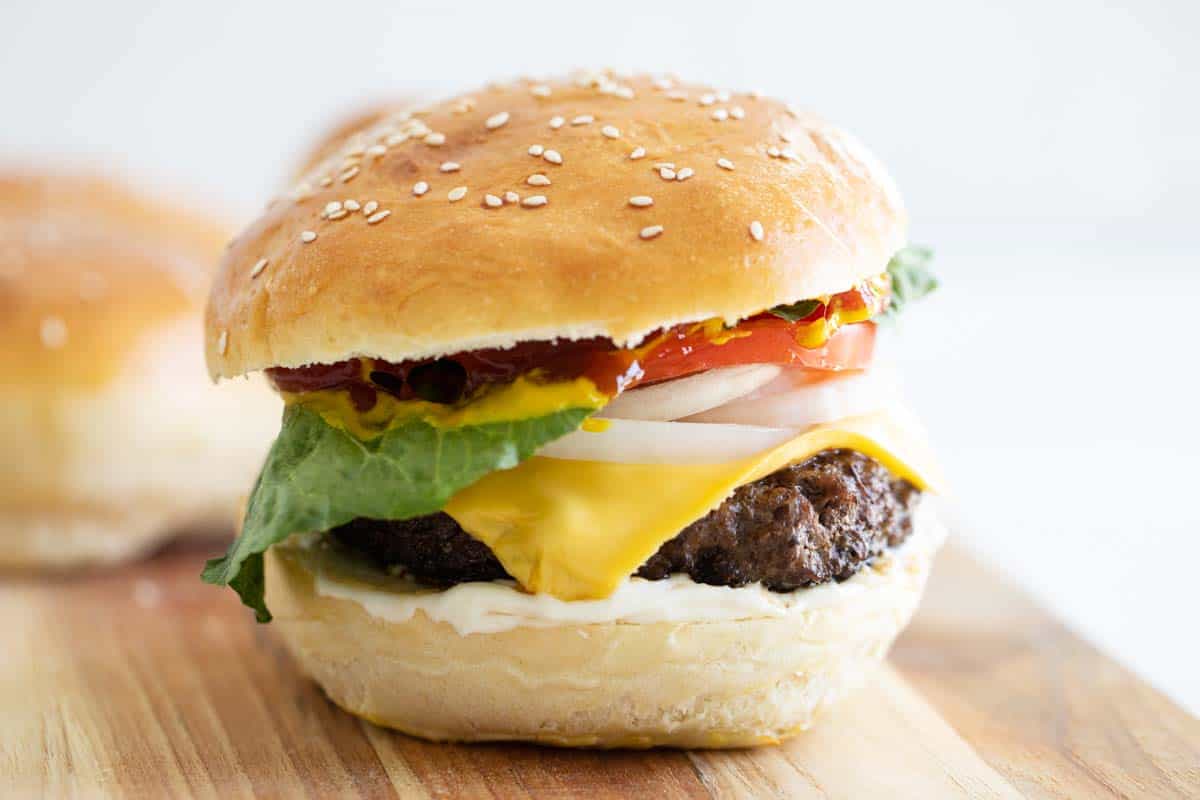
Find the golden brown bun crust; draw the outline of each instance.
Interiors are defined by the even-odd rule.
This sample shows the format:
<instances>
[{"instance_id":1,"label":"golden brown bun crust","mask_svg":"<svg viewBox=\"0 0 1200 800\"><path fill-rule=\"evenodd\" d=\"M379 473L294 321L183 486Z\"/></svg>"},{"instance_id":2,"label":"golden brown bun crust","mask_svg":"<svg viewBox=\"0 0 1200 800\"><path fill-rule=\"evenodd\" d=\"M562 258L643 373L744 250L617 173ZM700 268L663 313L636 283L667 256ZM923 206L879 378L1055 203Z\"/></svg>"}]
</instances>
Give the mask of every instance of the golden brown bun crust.
<instances>
[{"instance_id":1,"label":"golden brown bun crust","mask_svg":"<svg viewBox=\"0 0 1200 800\"><path fill-rule=\"evenodd\" d=\"M15 385L94 386L112 377L139 336L159 324L202 305L204 291L226 237L226 229L212 221L138 195L125 186L102 178L77 175L0 173L0 336L5 344L0 350L0 382Z\"/></svg>"},{"instance_id":2,"label":"golden brown bun crust","mask_svg":"<svg viewBox=\"0 0 1200 800\"><path fill-rule=\"evenodd\" d=\"M863 682L910 619L918 603L944 530L931 510L925 510L913 535L923 540L880 560L847 591L786 616L692 622L618 622L518 627L498 632L460 634L452 625L417 611L402 622L371 614L357 600L320 594L313 574L322 570L321 552L279 545L266 552L266 592L277 630L301 666L341 708L375 723L428 739L460 741L523 740L561 746L600 747L744 747L776 742L810 727L823 710Z\"/></svg>"},{"instance_id":3,"label":"golden brown bun crust","mask_svg":"<svg viewBox=\"0 0 1200 800\"><path fill-rule=\"evenodd\" d=\"M819 119L757 95L707 96L707 87L595 76L541 84L524 81L488 89L384 120L365 133L362 144L335 153L238 237L223 261L212 290L206 324L206 352L212 376L232 376L267 367L328 363L359 355L400 360L538 339L607 336L627 344L664 325L713 317L739 319L777 304L844 290L860 279L883 271L890 256L904 243L905 214L888 176L853 138ZM360 209L337 219L322 218L327 204L349 199L391 214L372 225ZM502 198L508 192L548 198L544 207L485 206L485 193ZM695 173L684 181L663 179L653 166L666 161ZM561 154L562 165L528 154L534 144ZM650 196L654 205L642 209L629 204L632 196ZM527 184L534 172L546 175L551 186ZM662 234L643 240L640 230L662 225ZM426 130L445 137L443 144L427 144ZM467 186L465 197L451 203L448 192ZM765 239L756 242L749 228L760 222ZM417 182L428 182L427 194L413 195ZM439 171L447 161L461 165L456 172ZM262 258L269 262L256 278L250 276ZM305 230L318 235L310 244L301 240ZM566 122L555 130L549 122L558 115ZM629 158L640 146L646 157Z\"/></svg>"}]
</instances>

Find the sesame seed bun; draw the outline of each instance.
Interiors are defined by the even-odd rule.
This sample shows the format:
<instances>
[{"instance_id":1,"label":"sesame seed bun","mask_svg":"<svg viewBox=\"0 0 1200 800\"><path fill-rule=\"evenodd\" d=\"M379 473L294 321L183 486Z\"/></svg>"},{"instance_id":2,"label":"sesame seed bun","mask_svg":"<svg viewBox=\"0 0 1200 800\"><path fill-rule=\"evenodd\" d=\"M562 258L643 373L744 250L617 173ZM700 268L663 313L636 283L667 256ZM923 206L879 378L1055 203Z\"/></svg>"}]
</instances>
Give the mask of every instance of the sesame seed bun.
<instances>
[{"instance_id":1,"label":"sesame seed bun","mask_svg":"<svg viewBox=\"0 0 1200 800\"><path fill-rule=\"evenodd\" d=\"M329 556L320 549L280 545L266 551L266 586L277 629L299 664L339 706L374 723L428 739L462 741L523 740L558 746L599 747L744 747L777 742L809 728L820 713L861 684L914 614L945 531L932 508L920 509L910 541L843 584L796 591L815 594L812 600L788 615L730 619L525 625L495 632L460 633L452 624L418 611L403 619L386 613L386 597L370 596L363 601L321 592ZM755 586L727 592L754 592Z\"/></svg>"},{"instance_id":2,"label":"sesame seed bun","mask_svg":"<svg viewBox=\"0 0 1200 800\"><path fill-rule=\"evenodd\" d=\"M206 352L211 375L228 377L264 368L336 362L359 354L395 361L542 339L605 336L625 345L664 325L715 317L733 321L781 303L847 290L859 279L880 273L905 239L905 215L889 176L852 137L824 121L755 94L717 92L704 86L604 74L547 82L518 81L386 117L325 159L236 239L222 262L213 287L206 322ZM650 197L650 204L630 203L632 197Z\"/></svg>"},{"instance_id":3,"label":"sesame seed bun","mask_svg":"<svg viewBox=\"0 0 1200 800\"><path fill-rule=\"evenodd\" d=\"M279 401L257 379L215 388L206 377L201 360L203 294L225 239L223 225L140 194L123 185L95 176L21 173L0 175L0 337L0 444L20 457L0 461L0 567L63 567L121 560L147 551L180 528L229 533L236 504L278 427Z\"/></svg>"},{"instance_id":4,"label":"sesame seed bun","mask_svg":"<svg viewBox=\"0 0 1200 800\"><path fill-rule=\"evenodd\" d=\"M400 100L360 108L353 113L338 120L306 153L299 169L292 177L296 180L303 180L307 174L319 166L327 159L343 150L353 150L359 147L364 148L373 142L364 142L354 137L390 116L412 106L412 102Z\"/></svg>"},{"instance_id":5,"label":"sesame seed bun","mask_svg":"<svg viewBox=\"0 0 1200 800\"><path fill-rule=\"evenodd\" d=\"M60 174L0 173L0 333L6 345L0 351L0 381L6 383L93 386L109 381L142 331L200 307L212 272L228 237L225 227L201 215L165 206L104 177Z\"/></svg>"}]
</instances>

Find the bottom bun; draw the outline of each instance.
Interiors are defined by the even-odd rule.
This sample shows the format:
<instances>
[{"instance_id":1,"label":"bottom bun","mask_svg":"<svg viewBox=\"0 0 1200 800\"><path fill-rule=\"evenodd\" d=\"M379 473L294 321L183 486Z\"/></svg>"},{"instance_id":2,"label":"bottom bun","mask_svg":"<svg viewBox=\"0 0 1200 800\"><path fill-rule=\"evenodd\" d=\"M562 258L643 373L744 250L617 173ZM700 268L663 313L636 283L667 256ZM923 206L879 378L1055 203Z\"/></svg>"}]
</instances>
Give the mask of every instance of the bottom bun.
<instances>
[{"instance_id":1,"label":"bottom bun","mask_svg":"<svg viewBox=\"0 0 1200 800\"><path fill-rule=\"evenodd\" d=\"M182 534L207 538L227 538L235 521L230 509L223 507L206 512L182 511L170 503L157 507L141 498L123 507L63 506L50 511L23 512L19 510L0 510L0 570L29 571L54 571L119 564L146 556Z\"/></svg>"},{"instance_id":2,"label":"bottom bun","mask_svg":"<svg viewBox=\"0 0 1200 800\"><path fill-rule=\"evenodd\" d=\"M918 513L914 533L904 545L842 584L805 590L821 601L797 604L776 614L752 618L693 621L623 621L532 624L494 632L462 634L449 622L419 610L405 615L373 614L357 600L320 592L327 567L336 560L315 546L281 545L267 552L267 598L279 632L299 664L339 706L374 723L423 738L442 741L522 740L571 747L740 747L774 743L809 728L819 713L861 683L914 613L944 531L927 501ZM706 587L718 592L763 592L762 587Z\"/></svg>"}]
</instances>

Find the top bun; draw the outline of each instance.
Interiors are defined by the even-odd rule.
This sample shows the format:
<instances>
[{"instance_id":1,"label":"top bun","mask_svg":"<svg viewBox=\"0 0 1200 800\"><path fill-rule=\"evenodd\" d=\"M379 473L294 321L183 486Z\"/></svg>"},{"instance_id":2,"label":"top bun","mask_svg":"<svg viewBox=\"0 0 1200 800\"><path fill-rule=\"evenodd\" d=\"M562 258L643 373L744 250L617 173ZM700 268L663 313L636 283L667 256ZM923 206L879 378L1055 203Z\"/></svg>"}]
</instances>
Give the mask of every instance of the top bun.
<instances>
[{"instance_id":1,"label":"top bun","mask_svg":"<svg viewBox=\"0 0 1200 800\"><path fill-rule=\"evenodd\" d=\"M204 292L227 235L217 223L139 195L124 186L99 177L73 175L0 174L0 339L0 384L25 387L45 386L50 390L97 387L115 376L128 353L137 347L142 336L160 324L202 307Z\"/></svg>"},{"instance_id":2,"label":"top bun","mask_svg":"<svg viewBox=\"0 0 1200 800\"><path fill-rule=\"evenodd\" d=\"M226 377L273 366L293 367L363 356L399 361L525 341L600 336L629 345L662 326L716 317L732 322L776 305L849 289L857 281L884 271L888 260L905 242L905 214L891 180L871 155L848 134L810 115L756 94L733 94L672 80L590 73L559 81L518 81L388 117L347 140L237 238L224 259L211 292L206 324L206 352L211 375ZM670 181L655 168L673 163Z\"/></svg>"}]
</instances>

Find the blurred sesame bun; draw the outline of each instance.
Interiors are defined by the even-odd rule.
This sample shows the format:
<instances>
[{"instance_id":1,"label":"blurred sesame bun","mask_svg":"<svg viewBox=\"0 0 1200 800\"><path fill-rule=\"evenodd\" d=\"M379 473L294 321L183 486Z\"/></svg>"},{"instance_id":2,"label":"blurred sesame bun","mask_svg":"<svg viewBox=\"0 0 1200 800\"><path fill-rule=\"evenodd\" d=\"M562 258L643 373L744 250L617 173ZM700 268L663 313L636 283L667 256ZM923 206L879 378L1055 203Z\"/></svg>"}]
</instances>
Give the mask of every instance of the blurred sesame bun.
<instances>
[{"instance_id":1,"label":"blurred sesame bun","mask_svg":"<svg viewBox=\"0 0 1200 800\"><path fill-rule=\"evenodd\" d=\"M605 336L626 345L665 325L708 318L739 319L778 304L846 290L858 280L883 272L890 257L905 243L905 214L890 179L869 153L845 132L773 99L668 80L594 73L565 80L498 85L410 112L395 113L368 128L322 162L236 239L217 272L206 322L206 354L212 376L232 376L263 368L335 362L358 354L395 361L539 339Z\"/></svg>"},{"instance_id":2,"label":"blurred sesame bun","mask_svg":"<svg viewBox=\"0 0 1200 800\"><path fill-rule=\"evenodd\" d=\"M0 463L0 567L62 566L116 561L148 550L179 526L216 521L227 531L237 501L278 425L278 401L257 381L215 388L207 380L200 357L203 296L225 238L223 226L100 177L56 174L0 174L0 337L0 443L11 456Z\"/></svg>"},{"instance_id":3,"label":"blurred sesame bun","mask_svg":"<svg viewBox=\"0 0 1200 800\"><path fill-rule=\"evenodd\" d=\"M400 615L384 590L330 590L330 578L342 580L332 556L313 546L279 545L265 552L267 597L277 629L300 665L339 706L374 723L428 739L459 741L522 740L561 746L596 747L743 747L777 742L809 728L819 714L864 682L914 613L945 531L932 508L921 508L910 541L841 584L797 590L798 605L783 616L648 621L625 620L576 624L557 619L488 632L459 633L445 592L428 606L429 610ZM760 588L706 587L723 593L755 592ZM468 620L481 612L477 603L460 614Z\"/></svg>"},{"instance_id":4,"label":"blurred sesame bun","mask_svg":"<svg viewBox=\"0 0 1200 800\"><path fill-rule=\"evenodd\" d=\"M339 153L343 150L355 150L366 147L370 144L356 137L391 115L402 111L414 105L409 101L397 100L392 102L380 103L362 107L350 114L343 117L308 150L300 168L293 177L300 180L330 157Z\"/></svg>"}]
</instances>

